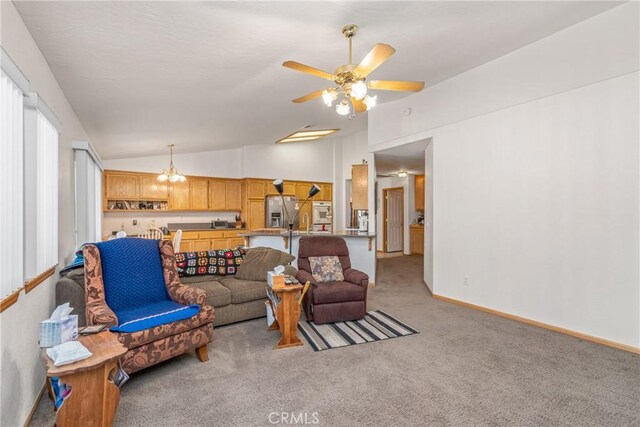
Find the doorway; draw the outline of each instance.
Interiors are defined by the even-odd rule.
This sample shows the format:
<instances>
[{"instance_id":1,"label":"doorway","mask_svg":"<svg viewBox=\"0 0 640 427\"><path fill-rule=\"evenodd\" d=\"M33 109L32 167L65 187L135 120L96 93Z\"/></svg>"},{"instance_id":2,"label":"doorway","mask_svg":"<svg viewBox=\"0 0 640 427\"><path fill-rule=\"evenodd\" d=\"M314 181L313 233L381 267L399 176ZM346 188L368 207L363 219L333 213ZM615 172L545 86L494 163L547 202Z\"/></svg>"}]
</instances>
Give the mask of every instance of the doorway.
<instances>
[{"instance_id":1,"label":"doorway","mask_svg":"<svg viewBox=\"0 0 640 427\"><path fill-rule=\"evenodd\" d=\"M396 187L394 188L387 188L383 189L383 248L384 253L401 252L404 250L404 187Z\"/></svg>"}]
</instances>

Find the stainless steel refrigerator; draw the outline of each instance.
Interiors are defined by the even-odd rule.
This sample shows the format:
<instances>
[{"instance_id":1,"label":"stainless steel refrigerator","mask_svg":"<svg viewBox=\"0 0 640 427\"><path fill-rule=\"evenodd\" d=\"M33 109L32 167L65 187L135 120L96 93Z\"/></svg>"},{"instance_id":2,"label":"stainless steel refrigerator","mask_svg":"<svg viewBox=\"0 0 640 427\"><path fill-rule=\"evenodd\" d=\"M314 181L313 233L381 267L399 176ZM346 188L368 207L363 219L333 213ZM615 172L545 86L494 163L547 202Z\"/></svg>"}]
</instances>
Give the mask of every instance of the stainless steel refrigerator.
<instances>
[{"instance_id":1,"label":"stainless steel refrigerator","mask_svg":"<svg viewBox=\"0 0 640 427\"><path fill-rule=\"evenodd\" d=\"M296 216L296 210L297 198L292 196L285 196L282 198L279 196L267 196L266 201L266 206L265 210L266 216L265 223L267 228L288 228L288 224L289 220ZM294 224L294 229L298 230L299 218L296 217ZM290 217L289 219L286 214L287 211ZM285 210L285 204L286 206L286 213ZM284 206L283 203L283 198L284 200Z\"/></svg>"}]
</instances>

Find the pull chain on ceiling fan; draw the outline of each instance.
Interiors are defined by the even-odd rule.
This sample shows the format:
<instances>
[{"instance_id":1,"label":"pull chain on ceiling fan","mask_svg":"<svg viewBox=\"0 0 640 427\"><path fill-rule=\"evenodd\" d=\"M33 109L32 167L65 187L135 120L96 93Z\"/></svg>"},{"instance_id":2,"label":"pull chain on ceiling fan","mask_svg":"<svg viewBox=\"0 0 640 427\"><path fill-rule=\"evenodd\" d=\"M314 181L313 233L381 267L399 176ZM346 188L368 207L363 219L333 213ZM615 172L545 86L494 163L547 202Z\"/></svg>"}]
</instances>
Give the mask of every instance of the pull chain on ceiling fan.
<instances>
[{"instance_id":1,"label":"pull chain on ceiling fan","mask_svg":"<svg viewBox=\"0 0 640 427\"><path fill-rule=\"evenodd\" d=\"M348 63L337 68L333 74L293 61L287 61L281 64L285 67L331 81L337 86L319 90L293 100L294 103L302 103L321 96L326 105L330 107L340 98L342 99L336 103L336 113L353 118L356 112L364 112L374 107L377 101L377 95L372 96L367 93L368 89L379 90L419 92L424 88L424 82L404 81L392 81L372 80L367 82L367 76L389 59L395 52L394 48L386 44L376 44L373 48L358 65L353 64L352 57L352 40L358 29L358 25L353 24L343 27L342 32L349 42L349 52Z\"/></svg>"}]
</instances>

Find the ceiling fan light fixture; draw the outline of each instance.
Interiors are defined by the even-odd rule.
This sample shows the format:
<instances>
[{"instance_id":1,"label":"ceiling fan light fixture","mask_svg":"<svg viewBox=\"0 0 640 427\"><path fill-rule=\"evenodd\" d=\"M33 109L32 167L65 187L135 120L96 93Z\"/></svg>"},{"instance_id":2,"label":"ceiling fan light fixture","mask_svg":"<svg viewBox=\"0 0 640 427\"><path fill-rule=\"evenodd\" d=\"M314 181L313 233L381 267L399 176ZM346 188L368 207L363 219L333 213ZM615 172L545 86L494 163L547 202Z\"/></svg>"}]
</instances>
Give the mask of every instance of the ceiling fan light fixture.
<instances>
[{"instance_id":1,"label":"ceiling fan light fixture","mask_svg":"<svg viewBox=\"0 0 640 427\"><path fill-rule=\"evenodd\" d=\"M359 80L351 84L350 96L355 99L358 100L362 100L367 94L367 85L361 80Z\"/></svg>"},{"instance_id":2,"label":"ceiling fan light fixture","mask_svg":"<svg viewBox=\"0 0 640 427\"><path fill-rule=\"evenodd\" d=\"M367 107L367 110L369 110L373 108L376 105L377 101L377 95L373 96L370 96L368 95L364 97L363 102Z\"/></svg>"},{"instance_id":3,"label":"ceiling fan light fixture","mask_svg":"<svg viewBox=\"0 0 640 427\"><path fill-rule=\"evenodd\" d=\"M332 106L334 101L337 99L338 94L336 90L334 89L327 89L322 92L322 97L324 102L328 107Z\"/></svg>"},{"instance_id":4,"label":"ceiling fan light fixture","mask_svg":"<svg viewBox=\"0 0 640 427\"><path fill-rule=\"evenodd\" d=\"M351 110L350 109L349 105L346 100L343 100L343 101L336 105L336 110L337 114L344 116L345 116L349 115Z\"/></svg>"}]
</instances>

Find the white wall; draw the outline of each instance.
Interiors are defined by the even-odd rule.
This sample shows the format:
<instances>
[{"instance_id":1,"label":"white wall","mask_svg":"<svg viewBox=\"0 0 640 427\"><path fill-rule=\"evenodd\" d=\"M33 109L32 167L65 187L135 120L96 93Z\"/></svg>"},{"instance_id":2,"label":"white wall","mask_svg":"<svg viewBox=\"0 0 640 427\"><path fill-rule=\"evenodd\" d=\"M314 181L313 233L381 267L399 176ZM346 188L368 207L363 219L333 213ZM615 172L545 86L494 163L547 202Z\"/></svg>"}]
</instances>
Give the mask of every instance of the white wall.
<instances>
[{"instance_id":1,"label":"white wall","mask_svg":"<svg viewBox=\"0 0 640 427\"><path fill-rule=\"evenodd\" d=\"M242 147L237 149L212 151L196 153L174 154L174 164L180 172L188 175L239 178L249 177L258 178L276 178L281 177L292 180L305 180L327 182L332 182L334 173L334 162L333 158L334 142L340 140L332 139L290 144L265 144ZM103 160L105 169L158 173L169 165L169 153L167 155Z\"/></svg>"},{"instance_id":2,"label":"white wall","mask_svg":"<svg viewBox=\"0 0 640 427\"><path fill-rule=\"evenodd\" d=\"M45 372L41 362L38 341L39 321L49 317L54 304L54 285L57 278L57 273L28 294L21 293L17 303L0 314L1 348L0 365L0 425L22 425L26 419L44 382ZM71 147L72 139L89 140L86 133L64 95L42 55L12 3L4 1L0 3L1 34L0 39L2 46L30 81L32 90L38 93L64 125L59 140L59 267L72 259L74 248L73 154Z\"/></svg>"},{"instance_id":3,"label":"white wall","mask_svg":"<svg viewBox=\"0 0 640 427\"><path fill-rule=\"evenodd\" d=\"M361 164L363 159L367 159L369 155L367 141L367 132L363 131L346 137L341 138L335 143L334 158L335 169L334 182L334 223L336 230L342 230L349 225L349 219L347 214L350 194L347 188L347 180L351 180L351 169L353 164Z\"/></svg>"},{"instance_id":4,"label":"white wall","mask_svg":"<svg viewBox=\"0 0 640 427\"><path fill-rule=\"evenodd\" d=\"M242 149L231 149L196 153L174 154L174 164L181 173L198 176L211 176L216 177L239 178L243 177L242 172ZM169 151L167 147L167 155L104 160L103 162L105 169L154 173L159 173L169 166Z\"/></svg>"},{"instance_id":5,"label":"white wall","mask_svg":"<svg viewBox=\"0 0 640 427\"><path fill-rule=\"evenodd\" d=\"M433 294L434 247L434 180L433 143L431 140L425 151L425 191L424 197L425 202L424 221L425 232L424 235L424 281Z\"/></svg>"},{"instance_id":6,"label":"white wall","mask_svg":"<svg viewBox=\"0 0 640 427\"><path fill-rule=\"evenodd\" d=\"M369 135L374 150L433 136L433 227L434 239L433 292L442 295L628 345L640 347L639 224L639 93L638 80L640 37L637 2L629 2L424 91L370 112ZM399 112L410 105L414 113L406 117ZM464 276L469 276L469 286L464 286Z\"/></svg>"}]
</instances>

